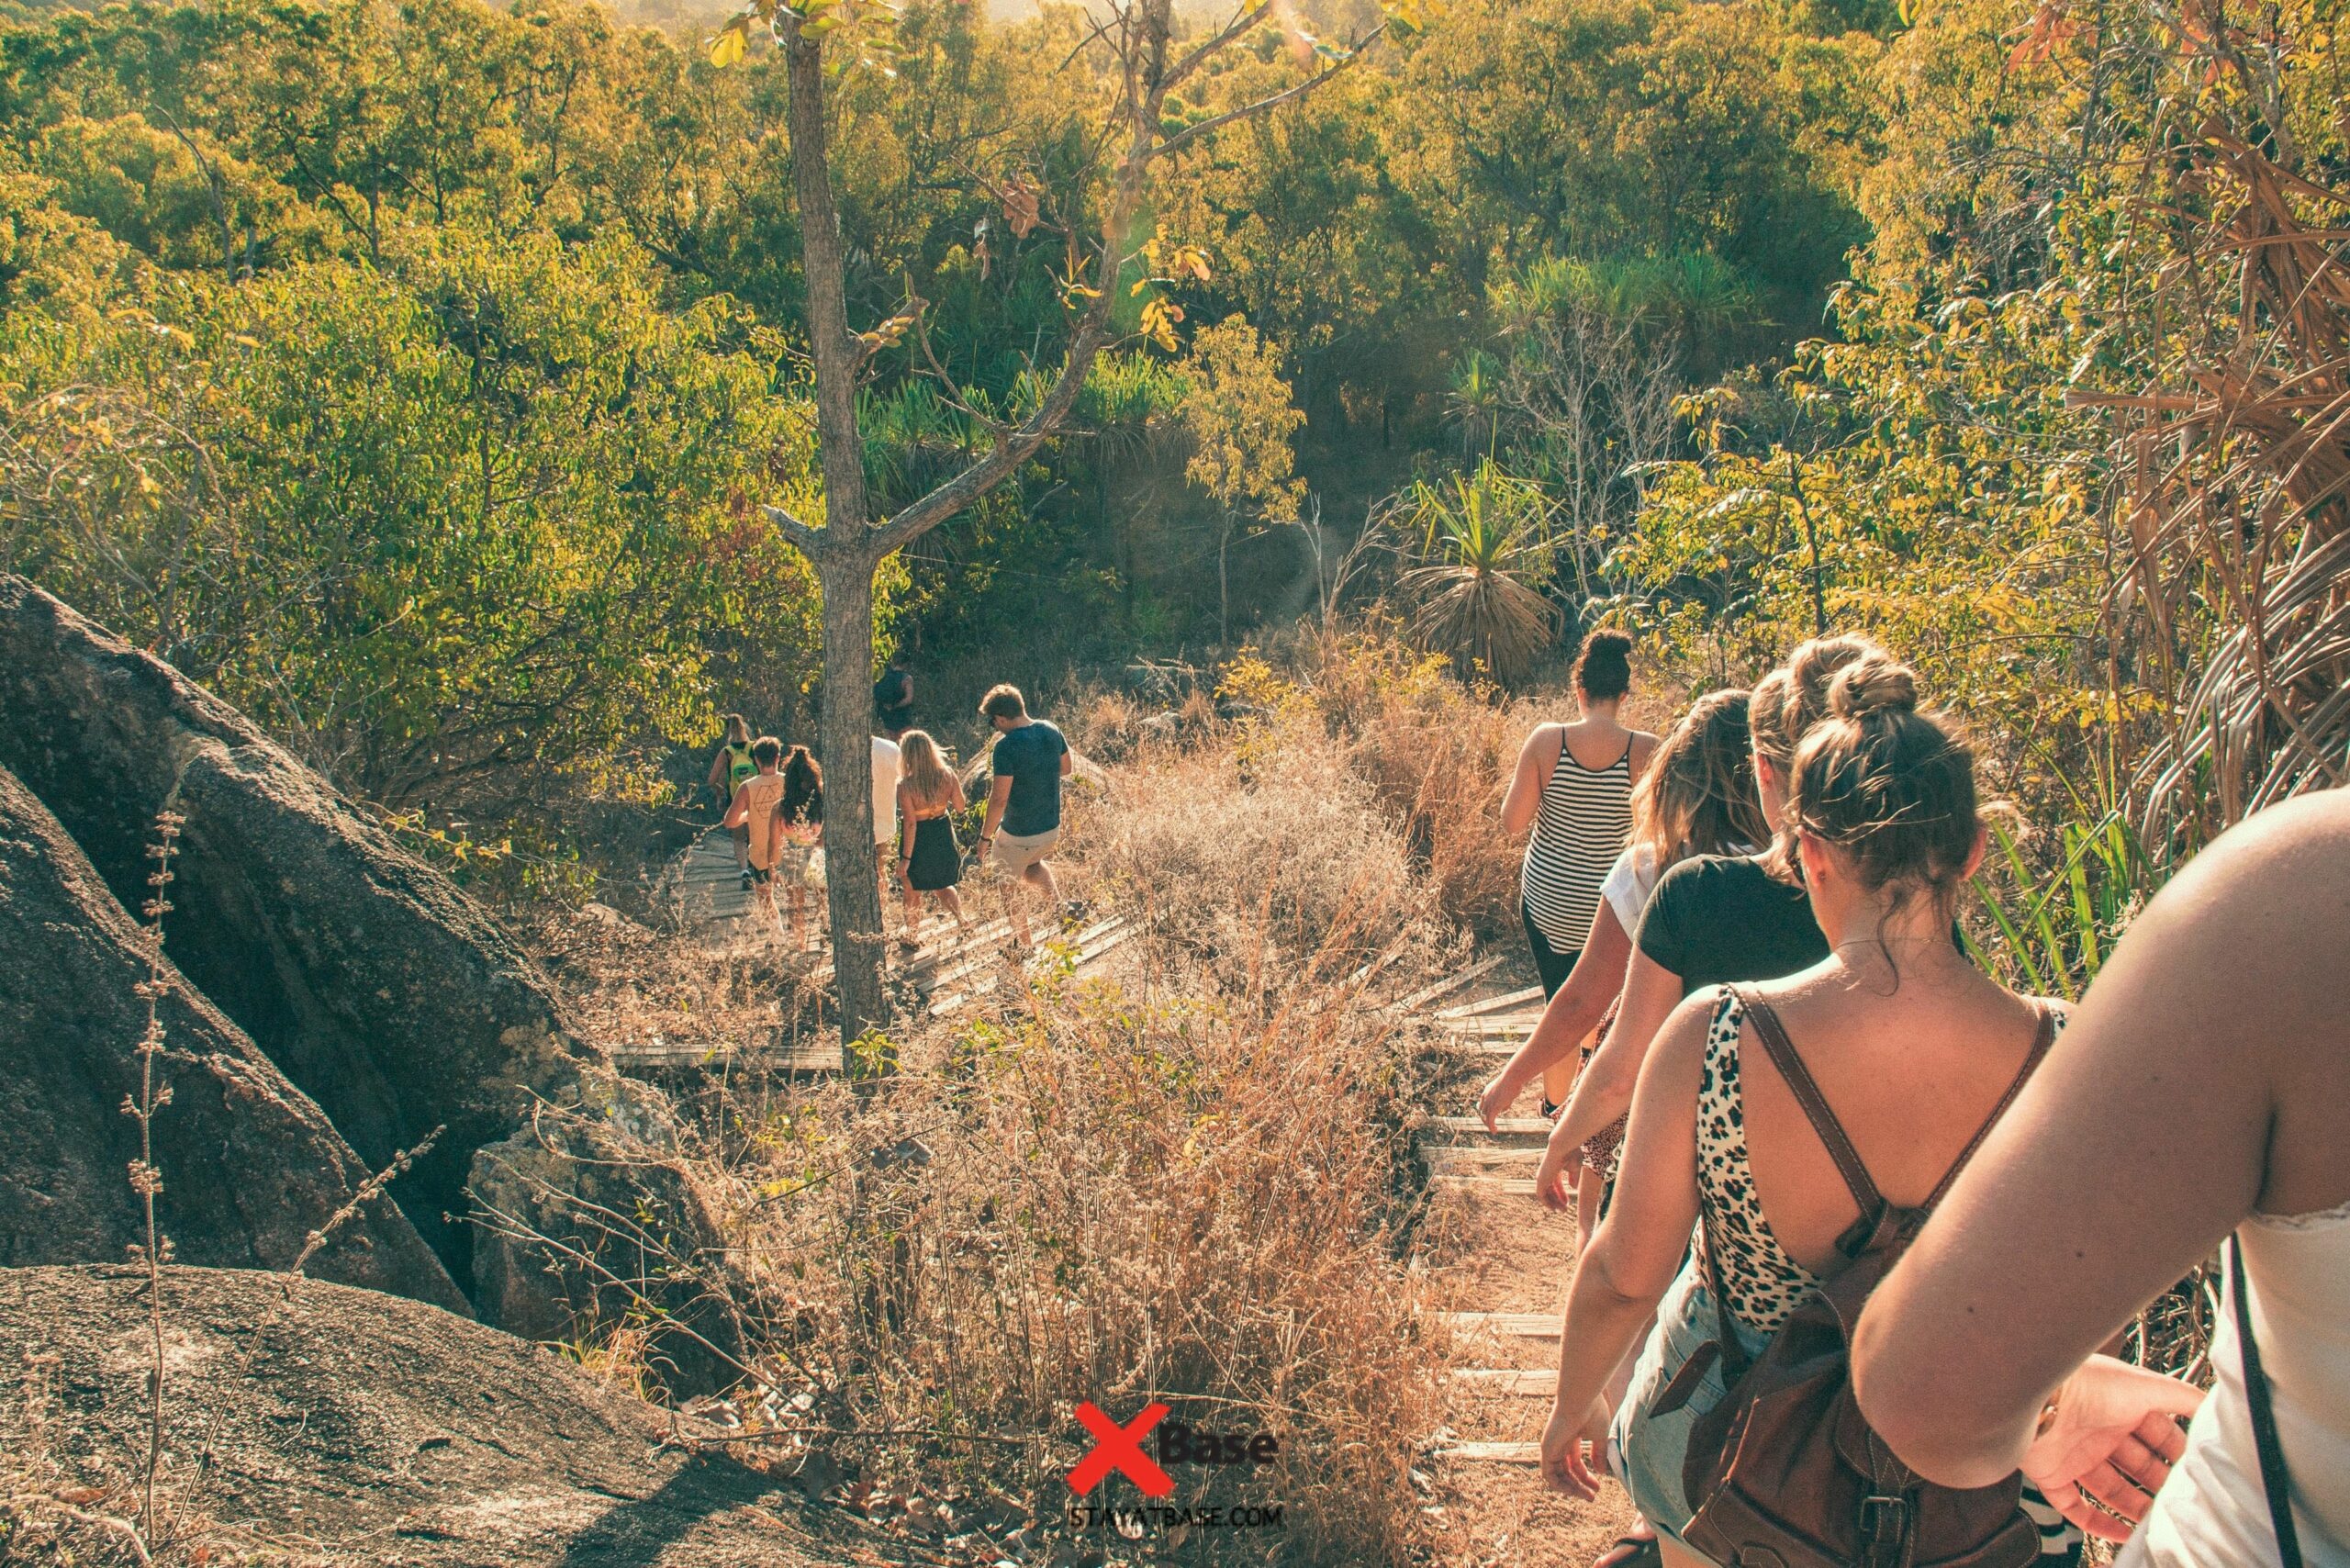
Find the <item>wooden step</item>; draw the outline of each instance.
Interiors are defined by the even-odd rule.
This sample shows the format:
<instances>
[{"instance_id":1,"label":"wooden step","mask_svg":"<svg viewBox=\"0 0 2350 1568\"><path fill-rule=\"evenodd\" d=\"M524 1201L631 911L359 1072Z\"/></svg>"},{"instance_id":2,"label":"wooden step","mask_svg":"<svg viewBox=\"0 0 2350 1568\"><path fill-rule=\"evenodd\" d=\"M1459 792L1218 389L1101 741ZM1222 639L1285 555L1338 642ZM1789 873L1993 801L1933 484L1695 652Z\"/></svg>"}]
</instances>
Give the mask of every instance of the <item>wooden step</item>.
<instances>
[{"instance_id":1,"label":"wooden step","mask_svg":"<svg viewBox=\"0 0 2350 1568\"><path fill-rule=\"evenodd\" d=\"M1432 1176L1432 1184L1437 1190L1461 1194L1477 1199L1532 1199L1536 1193L1532 1177L1506 1177L1479 1172L1438 1172Z\"/></svg>"},{"instance_id":2,"label":"wooden step","mask_svg":"<svg viewBox=\"0 0 2350 1568\"><path fill-rule=\"evenodd\" d=\"M1504 1338L1555 1341L1560 1337L1561 1319L1558 1313L1455 1311L1441 1314L1441 1320L1457 1332L1464 1335L1489 1334Z\"/></svg>"},{"instance_id":3,"label":"wooden step","mask_svg":"<svg viewBox=\"0 0 2350 1568\"><path fill-rule=\"evenodd\" d=\"M1528 1002L1540 1004L1545 995L1539 984L1504 994L1458 1005L1442 1010L1437 1016L1445 1019L1461 1018L1481 1014L1505 1013L1523 1010Z\"/></svg>"},{"instance_id":4,"label":"wooden step","mask_svg":"<svg viewBox=\"0 0 2350 1568\"><path fill-rule=\"evenodd\" d=\"M1499 1060L1513 1057L1524 1043L1523 1036L1488 1036L1471 1034L1448 1034L1432 1048L1449 1055Z\"/></svg>"},{"instance_id":5,"label":"wooden step","mask_svg":"<svg viewBox=\"0 0 2350 1568\"><path fill-rule=\"evenodd\" d=\"M1539 1442L1459 1442L1430 1450L1428 1458L1442 1462L1463 1463L1493 1463L1520 1465L1539 1465L1540 1458Z\"/></svg>"},{"instance_id":6,"label":"wooden step","mask_svg":"<svg viewBox=\"0 0 2350 1568\"><path fill-rule=\"evenodd\" d=\"M1481 959L1467 969L1438 980L1423 987L1391 1005L1391 1012L1411 1012L1424 1008L1472 982L1503 963L1505 956L1496 953Z\"/></svg>"},{"instance_id":7,"label":"wooden step","mask_svg":"<svg viewBox=\"0 0 2350 1568\"><path fill-rule=\"evenodd\" d=\"M1452 1374L1453 1382L1474 1390L1516 1397L1550 1397L1555 1394L1558 1383L1557 1369L1458 1369Z\"/></svg>"},{"instance_id":8,"label":"wooden step","mask_svg":"<svg viewBox=\"0 0 2350 1568\"><path fill-rule=\"evenodd\" d=\"M1421 1152L1432 1173L1441 1175L1473 1172L1501 1172L1530 1178L1539 1166L1542 1151L1539 1146L1531 1148L1450 1145L1423 1145Z\"/></svg>"},{"instance_id":9,"label":"wooden step","mask_svg":"<svg viewBox=\"0 0 2350 1568\"><path fill-rule=\"evenodd\" d=\"M1496 1130L1489 1132L1481 1117L1471 1115L1450 1115L1433 1118L1424 1126L1449 1143L1456 1142L1477 1146L1539 1148L1546 1144L1554 1124L1539 1116L1505 1116L1497 1119Z\"/></svg>"},{"instance_id":10,"label":"wooden step","mask_svg":"<svg viewBox=\"0 0 2350 1568\"><path fill-rule=\"evenodd\" d=\"M1471 1016L1439 1020L1439 1026L1448 1034L1477 1036L1530 1035L1544 1015L1541 1012L1521 1013Z\"/></svg>"},{"instance_id":11,"label":"wooden step","mask_svg":"<svg viewBox=\"0 0 2350 1568\"><path fill-rule=\"evenodd\" d=\"M750 1061L772 1070L797 1072L834 1072L840 1067L838 1046L802 1040L786 1047L765 1045L744 1046L733 1042L666 1042L623 1043L608 1047L614 1063L623 1066L678 1068L718 1065L729 1061Z\"/></svg>"}]
</instances>

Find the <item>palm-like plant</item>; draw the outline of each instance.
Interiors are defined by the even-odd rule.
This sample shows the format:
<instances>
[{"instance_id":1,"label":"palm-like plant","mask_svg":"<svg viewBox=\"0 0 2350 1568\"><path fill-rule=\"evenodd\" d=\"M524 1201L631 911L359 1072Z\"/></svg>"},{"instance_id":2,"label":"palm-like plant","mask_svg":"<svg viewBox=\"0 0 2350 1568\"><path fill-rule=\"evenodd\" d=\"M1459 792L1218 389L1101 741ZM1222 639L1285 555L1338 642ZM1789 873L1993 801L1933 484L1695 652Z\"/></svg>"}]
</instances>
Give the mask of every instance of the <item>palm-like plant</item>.
<instances>
[{"instance_id":1,"label":"palm-like plant","mask_svg":"<svg viewBox=\"0 0 2350 1568\"><path fill-rule=\"evenodd\" d=\"M1491 455L1504 406L1504 374L1500 363L1482 350L1472 350L1453 371L1447 395L1447 420L1460 431L1463 459L1473 457L1482 452Z\"/></svg>"},{"instance_id":2,"label":"palm-like plant","mask_svg":"<svg viewBox=\"0 0 2350 1568\"><path fill-rule=\"evenodd\" d=\"M1558 632L1559 610L1536 584L1549 569L1548 500L1534 483L1502 472L1488 461L1472 476L1454 476L1448 486L1418 481L1408 494L1403 509L1418 538L1417 563L1402 573L1398 584L1416 603L1410 628L1422 646L1449 655L1464 678L1483 672L1505 684L1521 678Z\"/></svg>"}]
</instances>

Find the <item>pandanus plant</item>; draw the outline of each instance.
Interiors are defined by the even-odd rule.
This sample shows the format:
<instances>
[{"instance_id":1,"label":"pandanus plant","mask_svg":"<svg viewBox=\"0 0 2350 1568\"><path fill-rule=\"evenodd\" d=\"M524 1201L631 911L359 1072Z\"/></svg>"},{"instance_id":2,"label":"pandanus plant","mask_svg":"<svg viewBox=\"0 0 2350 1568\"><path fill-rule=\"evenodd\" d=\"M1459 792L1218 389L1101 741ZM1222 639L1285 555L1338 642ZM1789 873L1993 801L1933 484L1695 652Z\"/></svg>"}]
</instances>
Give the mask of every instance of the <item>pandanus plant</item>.
<instances>
[{"instance_id":1,"label":"pandanus plant","mask_svg":"<svg viewBox=\"0 0 2350 1568\"><path fill-rule=\"evenodd\" d=\"M1398 584L1416 605L1410 629L1421 646L1448 655L1464 678L1482 673L1505 684L1521 679L1558 633L1559 610L1538 586L1550 569L1549 502L1534 483L1508 475L1487 461L1472 476L1455 476L1445 485L1420 481L1408 493L1404 509L1410 534L1416 536L1416 562L1401 574Z\"/></svg>"}]
</instances>

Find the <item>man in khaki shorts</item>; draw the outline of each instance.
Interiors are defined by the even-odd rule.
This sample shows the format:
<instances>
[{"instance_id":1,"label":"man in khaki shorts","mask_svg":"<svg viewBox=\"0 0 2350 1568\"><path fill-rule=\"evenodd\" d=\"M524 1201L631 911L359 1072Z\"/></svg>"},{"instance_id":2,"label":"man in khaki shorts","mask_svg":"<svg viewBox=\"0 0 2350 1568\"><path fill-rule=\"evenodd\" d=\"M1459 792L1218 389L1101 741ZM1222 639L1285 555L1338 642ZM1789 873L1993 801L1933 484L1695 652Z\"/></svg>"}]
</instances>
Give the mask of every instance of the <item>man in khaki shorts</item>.
<instances>
[{"instance_id":1,"label":"man in khaki shorts","mask_svg":"<svg viewBox=\"0 0 2350 1568\"><path fill-rule=\"evenodd\" d=\"M1042 894L1048 913L1059 904L1057 882L1046 858L1058 840L1060 825L1061 779L1073 770L1073 758L1064 737L1054 724L1029 717L1020 690L1003 683L989 690L979 710L997 732L991 759L992 783L979 846L1016 879L1009 908L1016 941L1024 947L1032 939L1022 887Z\"/></svg>"}]
</instances>

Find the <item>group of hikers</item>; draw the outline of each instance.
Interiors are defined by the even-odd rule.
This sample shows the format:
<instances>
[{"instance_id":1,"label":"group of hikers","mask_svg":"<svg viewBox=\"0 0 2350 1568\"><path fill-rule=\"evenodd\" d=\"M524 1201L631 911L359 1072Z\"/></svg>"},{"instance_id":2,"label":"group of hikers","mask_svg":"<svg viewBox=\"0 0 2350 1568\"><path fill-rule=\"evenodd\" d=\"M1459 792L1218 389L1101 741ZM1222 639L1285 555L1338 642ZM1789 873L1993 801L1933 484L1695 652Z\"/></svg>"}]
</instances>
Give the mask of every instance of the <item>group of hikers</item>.
<instances>
[{"instance_id":1,"label":"group of hikers","mask_svg":"<svg viewBox=\"0 0 2350 1568\"><path fill-rule=\"evenodd\" d=\"M874 686L876 734L871 738L873 830L885 905L893 890L902 901L901 949L918 950L927 905L968 935L971 927L958 888L968 866L955 818L968 805L966 784L937 739L912 725L913 689L910 673L893 664ZM824 838L824 770L810 747L753 734L742 714L727 714L723 739L710 767L707 784L724 810L721 824L732 834L738 876L771 924L779 922L774 893L779 884L786 894L791 946L809 948L808 890L814 853ZM1014 941L1024 949L1033 940L1026 894L1034 894L1049 913L1060 908L1059 890L1049 860L1061 833L1061 781L1073 768L1073 755L1058 727L1031 714L1018 688L1000 683L986 693L978 712L992 732L988 763L990 783L977 846L1013 879L1008 913Z\"/></svg>"},{"instance_id":2,"label":"group of hikers","mask_svg":"<svg viewBox=\"0 0 2350 1568\"><path fill-rule=\"evenodd\" d=\"M1550 1485L1586 1497L1612 1473L1643 1519L1600 1563L2058 1563L2079 1559L2084 1531L2120 1541L2121 1568L2350 1562L2350 1132L2337 1112L2350 1051L2333 985L2350 946L2350 797L2333 791L2269 808L2199 854L2143 911L2076 1005L2012 993L1970 959L1956 918L1986 846L1974 756L1956 722L1927 702L1915 672L1861 635L1809 640L1751 689L1704 694L1661 740L1622 722L1633 647L1620 632L1590 634L1575 666L1580 716L1528 737L1502 809L1505 826L1531 834L1522 869L1523 918L1547 1000L1539 1026L1482 1094L1488 1126L1533 1089L1552 1126L1534 1186L1540 1204L1577 1214L1577 1251L1540 1464ZM2127 1326L2226 1242L2223 1302L2209 1354L2211 1392L2117 1359Z\"/></svg>"}]
</instances>

